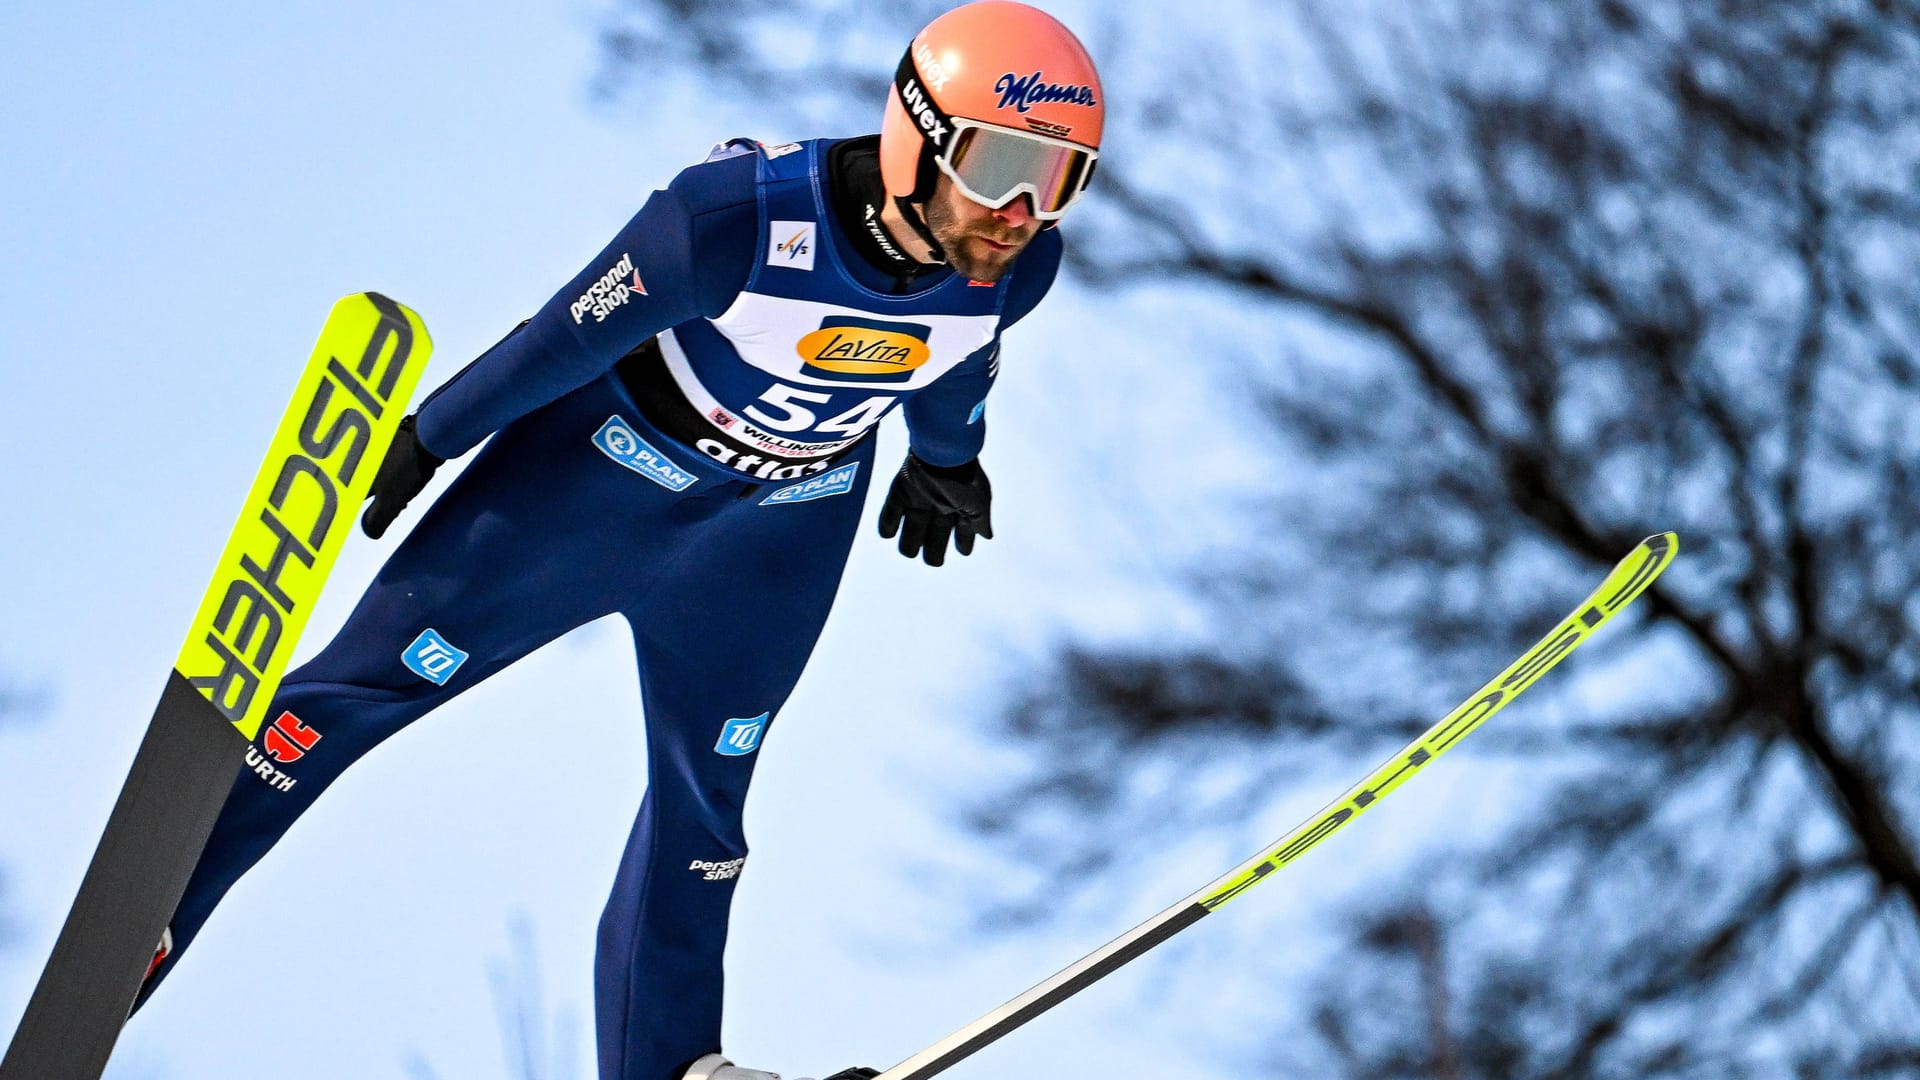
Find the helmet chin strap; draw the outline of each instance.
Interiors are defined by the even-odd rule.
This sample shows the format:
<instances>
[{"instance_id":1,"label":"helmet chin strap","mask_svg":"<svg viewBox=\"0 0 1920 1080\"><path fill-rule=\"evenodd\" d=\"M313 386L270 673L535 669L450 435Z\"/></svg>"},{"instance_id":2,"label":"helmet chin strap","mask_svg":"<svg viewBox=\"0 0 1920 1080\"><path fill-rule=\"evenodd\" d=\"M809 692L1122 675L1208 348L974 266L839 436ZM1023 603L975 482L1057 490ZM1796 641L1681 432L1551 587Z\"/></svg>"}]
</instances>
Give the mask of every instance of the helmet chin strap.
<instances>
[{"instance_id":1,"label":"helmet chin strap","mask_svg":"<svg viewBox=\"0 0 1920 1080\"><path fill-rule=\"evenodd\" d=\"M893 196L895 206L908 224L930 249L934 261L944 264L948 261L946 253L929 228L916 205L901 196Z\"/></svg>"}]
</instances>

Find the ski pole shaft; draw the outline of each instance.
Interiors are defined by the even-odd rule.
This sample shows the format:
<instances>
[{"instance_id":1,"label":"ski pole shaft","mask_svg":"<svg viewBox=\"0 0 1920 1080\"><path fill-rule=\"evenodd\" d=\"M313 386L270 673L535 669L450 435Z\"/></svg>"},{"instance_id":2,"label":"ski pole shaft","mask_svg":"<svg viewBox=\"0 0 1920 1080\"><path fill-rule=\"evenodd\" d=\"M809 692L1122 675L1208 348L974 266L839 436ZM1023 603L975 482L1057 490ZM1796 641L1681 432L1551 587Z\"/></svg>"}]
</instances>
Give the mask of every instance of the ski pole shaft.
<instances>
[{"instance_id":1,"label":"ski pole shaft","mask_svg":"<svg viewBox=\"0 0 1920 1080\"><path fill-rule=\"evenodd\" d=\"M1358 784L1258 854L1179 903L1158 914L994 1010L880 1074L875 1080L928 1080L1105 977L1241 895L1348 824L1516 698L1651 585L1678 553L1678 537L1669 531L1650 537L1618 563L1597 589L1561 623L1500 674Z\"/></svg>"}]
</instances>

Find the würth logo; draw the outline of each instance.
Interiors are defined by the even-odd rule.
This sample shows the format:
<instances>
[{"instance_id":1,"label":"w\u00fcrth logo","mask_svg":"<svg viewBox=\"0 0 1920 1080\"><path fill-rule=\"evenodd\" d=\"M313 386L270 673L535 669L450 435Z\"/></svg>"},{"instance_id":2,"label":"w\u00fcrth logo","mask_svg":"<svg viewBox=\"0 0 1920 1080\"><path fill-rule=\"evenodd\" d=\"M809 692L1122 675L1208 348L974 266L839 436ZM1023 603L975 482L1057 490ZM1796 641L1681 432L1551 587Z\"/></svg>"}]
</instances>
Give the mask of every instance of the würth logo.
<instances>
[{"instance_id":1,"label":"w\u00fcrth logo","mask_svg":"<svg viewBox=\"0 0 1920 1080\"><path fill-rule=\"evenodd\" d=\"M298 760L322 738L320 733L305 725L291 711L284 711L263 736L263 746L267 754L279 763L290 763Z\"/></svg>"}]
</instances>

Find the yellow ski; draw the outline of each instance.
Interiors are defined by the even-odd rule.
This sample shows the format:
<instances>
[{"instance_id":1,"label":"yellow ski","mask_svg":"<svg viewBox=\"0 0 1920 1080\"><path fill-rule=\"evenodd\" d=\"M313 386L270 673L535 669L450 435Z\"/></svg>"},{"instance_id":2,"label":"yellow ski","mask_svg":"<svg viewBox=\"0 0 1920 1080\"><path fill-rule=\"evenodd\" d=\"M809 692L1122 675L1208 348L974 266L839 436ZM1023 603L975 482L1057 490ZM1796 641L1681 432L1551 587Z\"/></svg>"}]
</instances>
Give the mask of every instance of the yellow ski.
<instances>
[{"instance_id":1,"label":"yellow ski","mask_svg":"<svg viewBox=\"0 0 1920 1080\"><path fill-rule=\"evenodd\" d=\"M98 1080L154 954L294 649L403 415L432 347L418 315L380 294L362 292L335 304L249 494L48 962L0 1067L0 1080Z\"/></svg>"}]
</instances>

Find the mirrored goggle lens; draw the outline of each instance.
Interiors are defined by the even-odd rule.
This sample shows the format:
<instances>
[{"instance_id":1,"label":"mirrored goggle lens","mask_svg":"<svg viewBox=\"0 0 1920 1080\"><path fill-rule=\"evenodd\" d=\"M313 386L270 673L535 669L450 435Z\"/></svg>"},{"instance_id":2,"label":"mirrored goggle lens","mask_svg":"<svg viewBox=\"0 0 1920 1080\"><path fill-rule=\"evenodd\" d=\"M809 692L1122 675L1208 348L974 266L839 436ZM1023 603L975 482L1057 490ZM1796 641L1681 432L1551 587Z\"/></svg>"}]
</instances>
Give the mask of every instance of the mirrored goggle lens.
<instances>
[{"instance_id":1,"label":"mirrored goggle lens","mask_svg":"<svg viewBox=\"0 0 1920 1080\"><path fill-rule=\"evenodd\" d=\"M1035 209L1041 213L1057 213L1074 200L1086 182L1093 155L1085 149L1040 141L992 128L968 126L957 130L945 160L950 170L971 196L991 206L1000 206L1025 185L1035 192Z\"/></svg>"}]
</instances>

